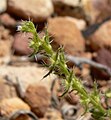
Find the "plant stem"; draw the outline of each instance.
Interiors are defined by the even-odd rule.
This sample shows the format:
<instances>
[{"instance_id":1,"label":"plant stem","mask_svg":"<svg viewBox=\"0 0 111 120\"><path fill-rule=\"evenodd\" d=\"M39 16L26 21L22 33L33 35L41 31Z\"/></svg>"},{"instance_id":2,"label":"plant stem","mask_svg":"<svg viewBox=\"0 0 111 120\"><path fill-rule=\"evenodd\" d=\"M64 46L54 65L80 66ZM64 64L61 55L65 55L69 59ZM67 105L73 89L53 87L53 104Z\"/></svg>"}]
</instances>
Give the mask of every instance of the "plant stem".
<instances>
[{"instance_id":1,"label":"plant stem","mask_svg":"<svg viewBox=\"0 0 111 120\"><path fill-rule=\"evenodd\" d=\"M83 86L84 85L80 85L82 84L77 80L74 79L76 78L72 78L72 82L73 80L75 84L74 83L73 89L74 89L78 90L76 91L80 93L79 94L83 95L85 97L90 99L90 101L93 105L93 106L97 107L95 108L97 109L103 113L106 113L106 110L100 105L102 104L98 104L97 101L94 100L86 91ZM47 46L49 45L46 45L44 41L42 41L43 43L43 47L42 45L44 52L45 50L46 54L47 54L51 57L49 57L50 61L50 64L52 64L56 62L54 58L56 54L53 50L51 45ZM64 70L66 75L70 76L68 75L70 75L70 71L68 71L68 69L67 64L63 65L60 61L60 65L59 63L60 66L59 66L61 70ZM75 82L79 82L79 84L77 83ZM67 67L64 67L65 66Z\"/></svg>"},{"instance_id":2,"label":"plant stem","mask_svg":"<svg viewBox=\"0 0 111 120\"><path fill-rule=\"evenodd\" d=\"M49 75L52 72L56 73L57 75L61 75L61 76L64 80L66 83L65 82L66 89L66 93L69 89L70 88L77 91L80 96L80 98L86 107L88 107L89 110L91 106L93 111L91 112L94 117L97 118L103 118L107 116L107 117L111 117L111 110L107 110L103 108L100 102L100 97L97 91L96 92L88 93L87 91L80 80L73 74L72 73L71 69L70 71L66 63L65 56L62 50L63 49L58 49L57 52L54 52L51 45L50 44L49 37L47 33L46 34L42 39L39 37L37 32L36 31L34 24L30 21L27 21L23 23L20 28L20 31L25 32L31 32L33 35L33 37L31 41L30 46L34 51L34 55L36 55L39 51L44 50L45 54L48 58L50 62L49 71L50 69Z\"/></svg>"}]
</instances>

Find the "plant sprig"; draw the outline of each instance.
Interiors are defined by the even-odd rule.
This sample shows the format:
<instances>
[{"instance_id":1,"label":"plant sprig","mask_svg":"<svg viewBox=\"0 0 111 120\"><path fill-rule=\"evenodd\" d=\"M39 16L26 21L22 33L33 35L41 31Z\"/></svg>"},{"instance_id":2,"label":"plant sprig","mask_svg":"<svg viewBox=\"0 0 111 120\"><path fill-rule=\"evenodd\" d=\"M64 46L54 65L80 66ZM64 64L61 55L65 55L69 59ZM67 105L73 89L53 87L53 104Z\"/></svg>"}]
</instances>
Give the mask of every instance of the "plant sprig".
<instances>
[{"instance_id":1,"label":"plant sprig","mask_svg":"<svg viewBox=\"0 0 111 120\"><path fill-rule=\"evenodd\" d=\"M68 94L69 89L76 90L79 96L80 96L80 100L82 104L85 108L85 113L88 112L90 112L91 113L93 118L100 120L104 120L106 117L111 118L111 111L110 109L106 110L101 104L100 95L98 90L97 87L96 83L94 83L94 89L93 91L89 93L84 86L80 80L74 75L72 70L69 69L66 63L65 55L64 54L63 47L58 48L57 52L53 51L52 47L50 43L49 36L47 30L46 31L45 36L42 38L39 37L35 27L33 23L34 22L28 21L23 21L23 23L19 26L18 27L18 31L25 32L30 32L34 35L33 36L30 42L29 47L32 48L33 52L32 55L36 55L38 53L42 51L44 51L44 55L49 59L50 63L48 66L49 70L48 74L47 74L43 77L47 77L49 74L53 73L58 75L63 78L64 82L65 88L64 92L62 96L64 96L67 92Z\"/></svg>"}]
</instances>

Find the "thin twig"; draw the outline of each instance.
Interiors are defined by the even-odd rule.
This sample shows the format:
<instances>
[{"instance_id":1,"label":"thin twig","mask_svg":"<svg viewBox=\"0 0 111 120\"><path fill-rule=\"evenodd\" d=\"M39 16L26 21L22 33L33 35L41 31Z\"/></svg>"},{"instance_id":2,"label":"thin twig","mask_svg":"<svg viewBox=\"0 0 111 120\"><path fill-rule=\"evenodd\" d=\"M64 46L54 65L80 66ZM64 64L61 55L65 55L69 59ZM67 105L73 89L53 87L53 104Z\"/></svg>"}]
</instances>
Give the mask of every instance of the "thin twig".
<instances>
[{"instance_id":1,"label":"thin twig","mask_svg":"<svg viewBox=\"0 0 111 120\"><path fill-rule=\"evenodd\" d=\"M99 63L93 61L89 59L81 57L77 57L69 55L66 55L66 58L78 66L81 66L83 64L89 64L89 65L99 69L103 70L108 73L108 74L111 78L111 69L105 65L103 65Z\"/></svg>"},{"instance_id":2,"label":"thin twig","mask_svg":"<svg viewBox=\"0 0 111 120\"><path fill-rule=\"evenodd\" d=\"M18 95L22 100L24 97L25 92L21 81L20 81L18 77L16 77L16 81L15 88Z\"/></svg>"},{"instance_id":3,"label":"thin twig","mask_svg":"<svg viewBox=\"0 0 111 120\"><path fill-rule=\"evenodd\" d=\"M58 108L59 108L60 104L59 99L58 99L56 94L54 92L54 88L56 81L56 77L54 80L53 78L52 84L50 89L51 91L51 98L53 107Z\"/></svg>"},{"instance_id":4,"label":"thin twig","mask_svg":"<svg viewBox=\"0 0 111 120\"><path fill-rule=\"evenodd\" d=\"M28 115L31 119L32 120L40 120L38 118L33 112L25 110L21 110L14 112L11 116L10 114L9 120L15 120L21 115Z\"/></svg>"},{"instance_id":5,"label":"thin twig","mask_svg":"<svg viewBox=\"0 0 111 120\"><path fill-rule=\"evenodd\" d=\"M15 89L18 96L19 97L23 99L24 97L24 91L23 86L19 79L18 78L17 76L16 79L16 83L14 83L14 81L10 79L8 75L7 75L3 77L6 79L4 80L6 80L8 85L13 86L14 86Z\"/></svg>"}]
</instances>

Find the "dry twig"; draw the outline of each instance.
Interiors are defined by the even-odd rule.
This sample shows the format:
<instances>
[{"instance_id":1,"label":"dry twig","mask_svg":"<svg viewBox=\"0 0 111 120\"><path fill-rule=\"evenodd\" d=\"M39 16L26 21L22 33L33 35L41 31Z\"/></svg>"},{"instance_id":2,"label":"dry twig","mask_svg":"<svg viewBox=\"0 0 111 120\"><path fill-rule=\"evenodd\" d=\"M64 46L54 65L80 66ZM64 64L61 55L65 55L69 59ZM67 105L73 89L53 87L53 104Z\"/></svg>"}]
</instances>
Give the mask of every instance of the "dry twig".
<instances>
[{"instance_id":1,"label":"dry twig","mask_svg":"<svg viewBox=\"0 0 111 120\"><path fill-rule=\"evenodd\" d=\"M85 58L72 56L70 55L66 55L66 58L72 62L76 65L80 67L81 67L82 64L88 64L93 67L97 68L101 70L103 70L108 73L108 74L111 78L111 69L105 65L103 65L99 63L93 61L89 59Z\"/></svg>"}]
</instances>

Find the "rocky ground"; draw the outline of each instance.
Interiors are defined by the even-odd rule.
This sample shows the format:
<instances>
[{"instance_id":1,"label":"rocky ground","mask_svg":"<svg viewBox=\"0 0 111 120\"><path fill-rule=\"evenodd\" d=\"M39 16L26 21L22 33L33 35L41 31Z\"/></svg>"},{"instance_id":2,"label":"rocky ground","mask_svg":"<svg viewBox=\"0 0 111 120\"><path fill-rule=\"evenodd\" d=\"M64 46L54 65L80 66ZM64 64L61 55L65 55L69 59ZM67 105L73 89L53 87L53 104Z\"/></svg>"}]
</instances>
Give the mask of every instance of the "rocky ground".
<instances>
[{"instance_id":1,"label":"rocky ground","mask_svg":"<svg viewBox=\"0 0 111 120\"><path fill-rule=\"evenodd\" d=\"M44 79L41 78L49 71L47 69L42 67L42 58L38 56L37 61L33 58L28 57L32 52L28 45L29 45L31 34L29 33L21 33L16 31L16 26L20 24L22 20L32 20L37 27L40 36L43 36L44 32L44 29L46 26L51 37L53 49L56 51L59 46L63 45L67 55L68 63L69 68L74 68L75 73L82 81L84 85L89 91L92 89L94 80L96 80L98 84L98 88L103 92L104 92L111 88L111 44L111 0L0 0L0 120L53 120L91 120L90 114L86 114L83 118L81 115L83 113L83 109L79 101L79 96L72 92L67 95L63 98L58 97L62 94L62 87L60 84L62 80L55 75L51 75ZM107 107L103 100L102 104L105 107ZM110 100L108 104L111 108L111 104ZM47 60L44 61L48 62Z\"/></svg>"}]
</instances>

